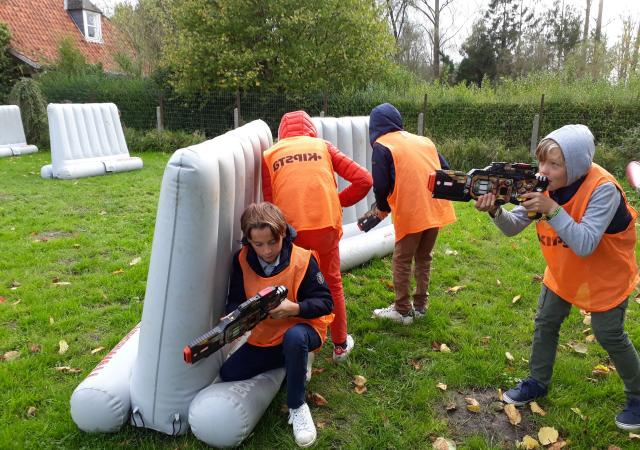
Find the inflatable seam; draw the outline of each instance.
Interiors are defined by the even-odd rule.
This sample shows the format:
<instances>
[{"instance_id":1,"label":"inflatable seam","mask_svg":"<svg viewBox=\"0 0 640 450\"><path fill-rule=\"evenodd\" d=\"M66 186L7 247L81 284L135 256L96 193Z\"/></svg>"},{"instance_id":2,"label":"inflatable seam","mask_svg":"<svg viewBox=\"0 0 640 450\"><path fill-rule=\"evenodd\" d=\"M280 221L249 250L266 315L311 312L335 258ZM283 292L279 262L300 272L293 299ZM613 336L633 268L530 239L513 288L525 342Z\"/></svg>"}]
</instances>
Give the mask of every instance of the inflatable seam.
<instances>
[{"instance_id":1,"label":"inflatable seam","mask_svg":"<svg viewBox=\"0 0 640 450\"><path fill-rule=\"evenodd\" d=\"M118 407L117 409L121 411L125 410L122 403L119 398L108 391L103 389L101 389L94 387L82 387L84 388L74 391L74 393L84 391L93 391L98 392L103 394L111 400L109 401L115 401ZM123 425L128 418L131 408L128 408L126 413L121 412L117 422L119 425L118 429Z\"/></svg>"}]
</instances>

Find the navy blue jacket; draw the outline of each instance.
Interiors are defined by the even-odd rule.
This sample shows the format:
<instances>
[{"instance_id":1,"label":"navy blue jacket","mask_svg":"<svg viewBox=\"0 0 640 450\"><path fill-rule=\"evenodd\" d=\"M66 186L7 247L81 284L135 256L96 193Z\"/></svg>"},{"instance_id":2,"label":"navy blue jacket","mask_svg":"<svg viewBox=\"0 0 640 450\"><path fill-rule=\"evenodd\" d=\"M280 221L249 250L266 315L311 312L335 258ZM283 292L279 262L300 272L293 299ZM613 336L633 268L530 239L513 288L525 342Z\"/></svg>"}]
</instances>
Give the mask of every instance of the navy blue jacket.
<instances>
[{"instance_id":1,"label":"navy blue jacket","mask_svg":"<svg viewBox=\"0 0 640 450\"><path fill-rule=\"evenodd\" d=\"M383 145L375 142L379 137L391 132L403 130L403 125L402 118L398 110L392 105L388 103L384 103L374 108L370 114L369 123L369 138L373 149L372 156L372 165L373 187L375 197L378 209L387 212L391 211L387 198L393 191L395 184L395 169L392 155L389 149ZM438 152L440 163L443 169L449 169L449 165L443 156Z\"/></svg>"},{"instance_id":2,"label":"navy blue jacket","mask_svg":"<svg viewBox=\"0 0 640 450\"><path fill-rule=\"evenodd\" d=\"M318 263L315 257L311 256L307 270L298 290L297 301L300 306L300 312L298 317L309 319L320 317L331 313L333 309L333 301L327 284L320 271ZM280 255L279 263L269 277L265 274L254 250L248 242L243 242L248 248L247 259L249 266L257 275L266 278L276 275L289 266L293 239L297 236L295 231L290 225L283 240L283 245ZM242 268L240 264L239 251L233 256L232 271L226 307L227 314L234 310L249 297L245 292Z\"/></svg>"}]
</instances>

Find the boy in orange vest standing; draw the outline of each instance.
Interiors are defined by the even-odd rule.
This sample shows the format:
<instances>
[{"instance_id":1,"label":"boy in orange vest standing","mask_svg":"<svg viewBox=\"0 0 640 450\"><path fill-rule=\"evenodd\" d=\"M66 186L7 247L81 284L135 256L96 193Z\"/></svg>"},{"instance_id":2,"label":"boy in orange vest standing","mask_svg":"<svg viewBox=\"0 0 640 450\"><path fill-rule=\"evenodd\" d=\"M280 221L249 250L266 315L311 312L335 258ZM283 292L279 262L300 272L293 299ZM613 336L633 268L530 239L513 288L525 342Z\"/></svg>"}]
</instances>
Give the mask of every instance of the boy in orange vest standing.
<instances>
[{"instance_id":1,"label":"boy in orange vest standing","mask_svg":"<svg viewBox=\"0 0 640 450\"><path fill-rule=\"evenodd\" d=\"M316 438L316 429L308 406L305 402L305 386L308 356L309 352L319 350L325 340L328 326L333 320L331 295L312 252L292 244L296 230L287 226L283 213L274 205L266 202L247 206L241 217L241 228L243 232L243 246L233 259L232 271L226 309L231 312L247 299L269 286L282 285L288 288L288 298L269 312L269 317L257 325L252 331L246 343L230 356L220 369L221 381L234 381L248 379L269 370L281 367L286 368L287 402L289 409L289 424L293 426L294 439L300 447L307 447L313 444Z\"/></svg>"},{"instance_id":2,"label":"boy in orange vest standing","mask_svg":"<svg viewBox=\"0 0 640 450\"><path fill-rule=\"evenodd\" d=\"M374 310L373 317L393 320L406 325L413 323L414 318L423 317L428 306L428 289L433 248L440 228L455 221L456 217L451 203L445 200L433 199L427 187L429 174L448 165L430 140L404 131L401 114L393 105L386 103L377 106L371 112L369 122L369 138L373 148L372 159L373 186L377 207L377 214L382 220L392 211L395 234L395 244L392 263L395 302L385 308ZM411 267L414 260L416 285L412 306L410 296L410 285Z\"/></svg>"},{"instance_id":3,"label":"boy in orange vest standing","mask_svg":"<svg viewBox=\"0 0 640 450\"><path fill-rule=\"evenodd\" d=\"M542 218L536 222L537 236L547 265L539 298L529 368L530 376L502 395L505 402L522 405L546 394L551 381L561 325L574 305L590 313L593 332L597 340L607 352L623 381L627 402L626 407L615 419L616 426L625 430L640 430L640 360L633 344L624 330L624 320L629 296L640 280L635 256L636 236L635 224L638 213L630 206L623 190L615 178L603 168L592 162L595 147L593 135L585 125L567 125L547 135L539 144L536 150L540 174L549 178L548 192L524 194L526 200L510 212L494 204L495 196L489 193L477 199L476 208L489 213L500 230L507 236L515 235L532 222L526 213L530 211L542 213Z\"/></svg>"},{"instance_id":4,"label":"boy in orange vest standing","mask_svg":"<svg viewBox=\"0 0 640 450\"><path fill-rule=\"evenodd\" d=\"M352 206L366 196L372 184L371 176L367 171L345 155L329 142L318 138L316 128L305 111L288 112L282 117L278 132L279 142L263 153L262 176L263 194L265 201L271 201L283 211L286 219L297 231L296 245L316 251L319 256L320 268L327 281L333 298L335 318L331 326L331 338L334 344L333 361L340 362L345 361L354 346L354 340L347 332L346 309L340 267L339 241L342 235L342 207ZM351 184L338 193L334 171Z\"/></svg>"}]
</instances>

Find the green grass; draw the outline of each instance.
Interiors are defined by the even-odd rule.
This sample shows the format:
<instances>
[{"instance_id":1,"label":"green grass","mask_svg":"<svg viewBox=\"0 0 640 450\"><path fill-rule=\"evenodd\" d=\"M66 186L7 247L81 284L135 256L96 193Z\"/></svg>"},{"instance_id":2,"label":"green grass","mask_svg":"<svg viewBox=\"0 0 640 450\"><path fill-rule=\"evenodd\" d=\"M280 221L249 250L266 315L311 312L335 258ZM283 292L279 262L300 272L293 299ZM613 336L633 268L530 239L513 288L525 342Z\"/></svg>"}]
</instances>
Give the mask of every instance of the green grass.
<instances>
[{"instance_id":1,"label":"green grass","mask_svg":"<svg viewBox=\"0 0 640 450\"><path fill-rule=\"evenodd\" d=\"M144 170L110 176L67 181L40 179L39 168L50 159L47 153L0 160L0 298L0 354L14 350L21 351L17 360L0 362L0 448L206 448L191 435L175 438L126 426L117 434L97 435L80 432L70 418L69 399L73 390L102 358L140 320L161 179L169 154L144 153ZM394 299L390 284L390 257L374 261L344 275L350 331L357 343L350 363L338 366L330 364L330 348L326 345L314 364L326 370L313 378L308 388L329 400L327 406L311 406L314 419L320 426L316 448L431 448L430 439L443 435L456 441L459 448L502 448L502 442L486 437L480 427L450 423L443 406L452 398L510 386L516 378L525 377L539 284L531 279L545 268L531 228L512 239L504 238L485 215L479 214L468 203L455 205L459 221L441 232L435 251L431 287L431 307L426 318L409 327L370 319L372 309L387 305ZM593 367L607 358L599 344L590 344L585 357L564 346L560 348L550 395L539 403L547 412L546 417L525 417L534 433L541 426L554 426L573 448L630 447L629 435L616 429L612 418L624 402L622 383L615 373L596 383L587 381ZM296 448L282 407L286 400L282 389L244 446L249 449ZM560 342L584 341L582 317L574 310L563 327ZM640 314L634 301L628 309L627 330L636 344L640 344ZM367 392L359 396L353 391L355 374L367 377ZM432 350L432 342L445 342L452 350L451 354ZM77 375L57 372L56 365L82 369ZM58 355L58 341L67 340L70 350ZM454 285L466 286L455 295L444 292ZM447 393L435 388L437 382L448 384ZM570 410L574 407L581 408L586 421ZM504 357L507 350L516 358L510 365ZM30 405L38 408L32 418L26 414ZM30 352L32 344L40 345L40 352ZM99 346L106 350L91 355L91 350ZM54 285L53 280L66 281L71 285ZM523 297L514 305L511 300L516 294ZM128 264L136 257L142 258L138 265ZM419 371L410 361L418 361Z\"/></svg>"}]
</instances>

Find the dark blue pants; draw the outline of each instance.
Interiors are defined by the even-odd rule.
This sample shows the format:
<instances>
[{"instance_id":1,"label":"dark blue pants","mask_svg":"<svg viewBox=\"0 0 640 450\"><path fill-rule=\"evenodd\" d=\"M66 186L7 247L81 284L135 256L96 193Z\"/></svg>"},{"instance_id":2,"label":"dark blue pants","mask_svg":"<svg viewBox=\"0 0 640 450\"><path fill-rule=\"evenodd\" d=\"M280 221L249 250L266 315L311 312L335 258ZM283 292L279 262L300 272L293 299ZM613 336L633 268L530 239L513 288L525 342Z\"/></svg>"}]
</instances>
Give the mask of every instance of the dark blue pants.
<instances>
[{"instance_id":1,"label":"dark blue pants","mask_svg":"<svg viewBox=\"0 0 640 450\"><path fill-rule=\"evenodd\" d=\"M299 407L305 402L305 395L306 367L308 359L308 352L321 347L321 339L317 332L308 324L297 324L286 331L282 344L270 347L259 347L247 343L242 346L234 353L229 358L221 367L219 375L224 382L248 379L269 370L282 367L286 368L287 396L287 407L294 409Z\"/></svg>"}]
</instances>

